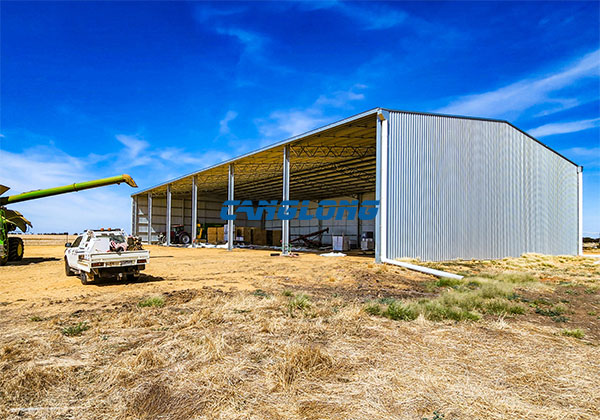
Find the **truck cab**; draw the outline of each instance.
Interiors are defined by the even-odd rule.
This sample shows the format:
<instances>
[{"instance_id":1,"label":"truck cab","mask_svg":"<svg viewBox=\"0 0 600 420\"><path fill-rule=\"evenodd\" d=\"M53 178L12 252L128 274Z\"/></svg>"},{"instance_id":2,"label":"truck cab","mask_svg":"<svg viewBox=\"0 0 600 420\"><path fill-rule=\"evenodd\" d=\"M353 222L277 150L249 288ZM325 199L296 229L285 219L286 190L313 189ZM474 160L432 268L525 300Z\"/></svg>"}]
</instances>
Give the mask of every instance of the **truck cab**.
<instances>
[{"instance_id":1,"label":"truck cab","mask_svg":"<svg viewBox=\"0 0 600 420\"><path fill-rule=\"evenodd\" d=\"M82 283L87 284L95 279L110 278L125 278L130 281L135 279L145 267L149 260L149 251L142 249L139 240L133 237L128 237L122 229L101 229L99 230L89 230L77 237L73 243L67 243L64 257L65 265L65 272L67 276L79 275Z\"/></svg>"}]
</instances>

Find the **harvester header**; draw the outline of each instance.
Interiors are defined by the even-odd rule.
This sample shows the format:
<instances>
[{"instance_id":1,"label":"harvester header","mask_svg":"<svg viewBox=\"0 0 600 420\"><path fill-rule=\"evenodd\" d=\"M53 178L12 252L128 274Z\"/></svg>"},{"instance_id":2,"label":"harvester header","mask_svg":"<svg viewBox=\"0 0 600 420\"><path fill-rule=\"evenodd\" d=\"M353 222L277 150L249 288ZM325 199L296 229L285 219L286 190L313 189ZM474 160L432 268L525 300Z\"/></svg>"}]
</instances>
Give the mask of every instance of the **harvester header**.
<instances>
[{"instance_id":1,"label":"harvester header","mask_svg":"<svg viewBox=\"0 0 600 420\"><path fill-rule=\"evenodd\" d=\"M122 175L85 182L78 183L52 188L35 190L15 195L3 197L0 197L0 206L51 196L88 189L110 185L124 182L132 187L137 188L136 184L132 177L126 174Z\"/></svg>"},{"instance_id":2,"label":"harvester header","mask_svg":"<svg viewBox=\"0 0 600 420\"><path fill-rule=\"evenodd\" d=\"M137 186L133 179L127 174L117 176L52 188L35 190L5 197L0 197L0 265L4 265L9 261L20 261L23 257L24 246L22 238L14 236L8 237L9 232L18 228L25 233L27 226L32 226L31 222L24 217L19 211L7 209L5 205L16 203L62 194L94 188L115 184L125 183L137 189ZM9 190L6 186L0 185L0 195Z\"/></svg>"}]
</instances>

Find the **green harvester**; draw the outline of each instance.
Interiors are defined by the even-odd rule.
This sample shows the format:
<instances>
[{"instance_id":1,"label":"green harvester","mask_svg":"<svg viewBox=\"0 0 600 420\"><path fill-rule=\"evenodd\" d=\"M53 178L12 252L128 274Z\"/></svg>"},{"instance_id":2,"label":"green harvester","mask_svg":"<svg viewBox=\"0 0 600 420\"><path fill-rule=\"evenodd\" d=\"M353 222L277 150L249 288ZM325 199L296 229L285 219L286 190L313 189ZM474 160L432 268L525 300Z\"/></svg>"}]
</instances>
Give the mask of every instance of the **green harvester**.
<instances>
[{"instance_id":1,"label":"green harvester","mask_svg":"<svg viewBox=\"0 0 600 420\"><path fill-rule=\"evenodd\" d=\"M50 196L110 185L117 184L124 182L132 187L137 188L135 181L127 174L101 179L58 187L31 191L11 196L0 197L0 265L4 265L9 261L18 261L23 258L24 250L24 245L22 239L18 237L8 237L9 232L18 229L25 233L27 226L32 227L31 222L24 217L20 212L8 209L5 206L10 204L37 199ZM0 196L10 189L0 184Z\"/></svg>"}]
</instances>

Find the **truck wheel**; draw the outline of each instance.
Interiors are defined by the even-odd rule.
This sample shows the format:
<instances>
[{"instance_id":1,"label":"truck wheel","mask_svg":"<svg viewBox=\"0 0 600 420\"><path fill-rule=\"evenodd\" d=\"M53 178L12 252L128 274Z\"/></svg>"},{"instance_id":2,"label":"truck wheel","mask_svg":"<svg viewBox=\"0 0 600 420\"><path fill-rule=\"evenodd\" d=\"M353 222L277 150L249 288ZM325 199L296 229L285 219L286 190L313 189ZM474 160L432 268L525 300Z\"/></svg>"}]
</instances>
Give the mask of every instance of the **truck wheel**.
<instances>
[{"instance_id":1,"label":"truck wheel","mask_svg":"<svg viewBox=\"0 0 600 420\"><path fill-rule=\"evenodd\" d=\"M8 261L21 261L23 257L24 252L24 248L23 239L16 237L9 237L8 240L8 247L9 245L8 254Z\"/></svg>"},{"instance_id":2,"label":"truck wheel","mask_svg":"<svg viewBox=\"0 0 600 420\"><path fill-rule=\"evenodd\" d=\"M84 271L81 271L80 276L81 282L84 286L85 285L89 284L93 279L92 275Z\"/></svg>"},{"instance_id":3,"label":"truck wheel","mask_svg":"<svg viewBox=\"0 0 600 420\"><path fill-rule=\"evenodd\" d=\"M180 244L187 245L189 245L191 242L191 236L186 232L181 232L178 239Z\"/></svg>"},{"instance_id":4,"label":"truck wheel","mask_svg":"<svg viewBox=\"0 0 600 420\"><path fill-rule=\"evenodd\" d=\"M65 272L66 276L70 277L71 276L75 276L75 273L73 272L68 264L67 258L64 259L65 265Z\"/></svg>"}]
</instances>

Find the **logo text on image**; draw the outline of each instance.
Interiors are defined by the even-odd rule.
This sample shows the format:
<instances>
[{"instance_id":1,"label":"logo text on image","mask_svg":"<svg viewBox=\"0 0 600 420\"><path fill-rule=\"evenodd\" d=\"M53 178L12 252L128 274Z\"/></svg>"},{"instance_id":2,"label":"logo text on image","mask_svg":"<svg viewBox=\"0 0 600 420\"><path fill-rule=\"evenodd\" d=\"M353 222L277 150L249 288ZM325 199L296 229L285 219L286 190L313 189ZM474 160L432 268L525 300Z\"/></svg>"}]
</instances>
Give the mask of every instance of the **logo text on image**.
<instances>
[{"instance_id":1,"label":"logo text on image","mask_svg":"<svg viewBox=\"0 0 600 420\"><path fill-rule=\"evenodd\" d=\"M361 221L372 220L377 216L379 200L365 200L359 205L358 200L340 200L339 203L334 200L323 200L319 202L314 214L309 212L309 200L258 200L258 206L254 206L252 201L248 200L226 200L223 204L220 214L221 219L226 220L236 220L236 213L247 213L247 220L261 220L264 212L265 216L265 220L291 220L295 218L299 220L310 220L314 219L321 220L344 220L345 215L347 220L352 220L358 217ZM228 206L236 206L232 215L228 214Z\"/></svg>"}]
</instances>

